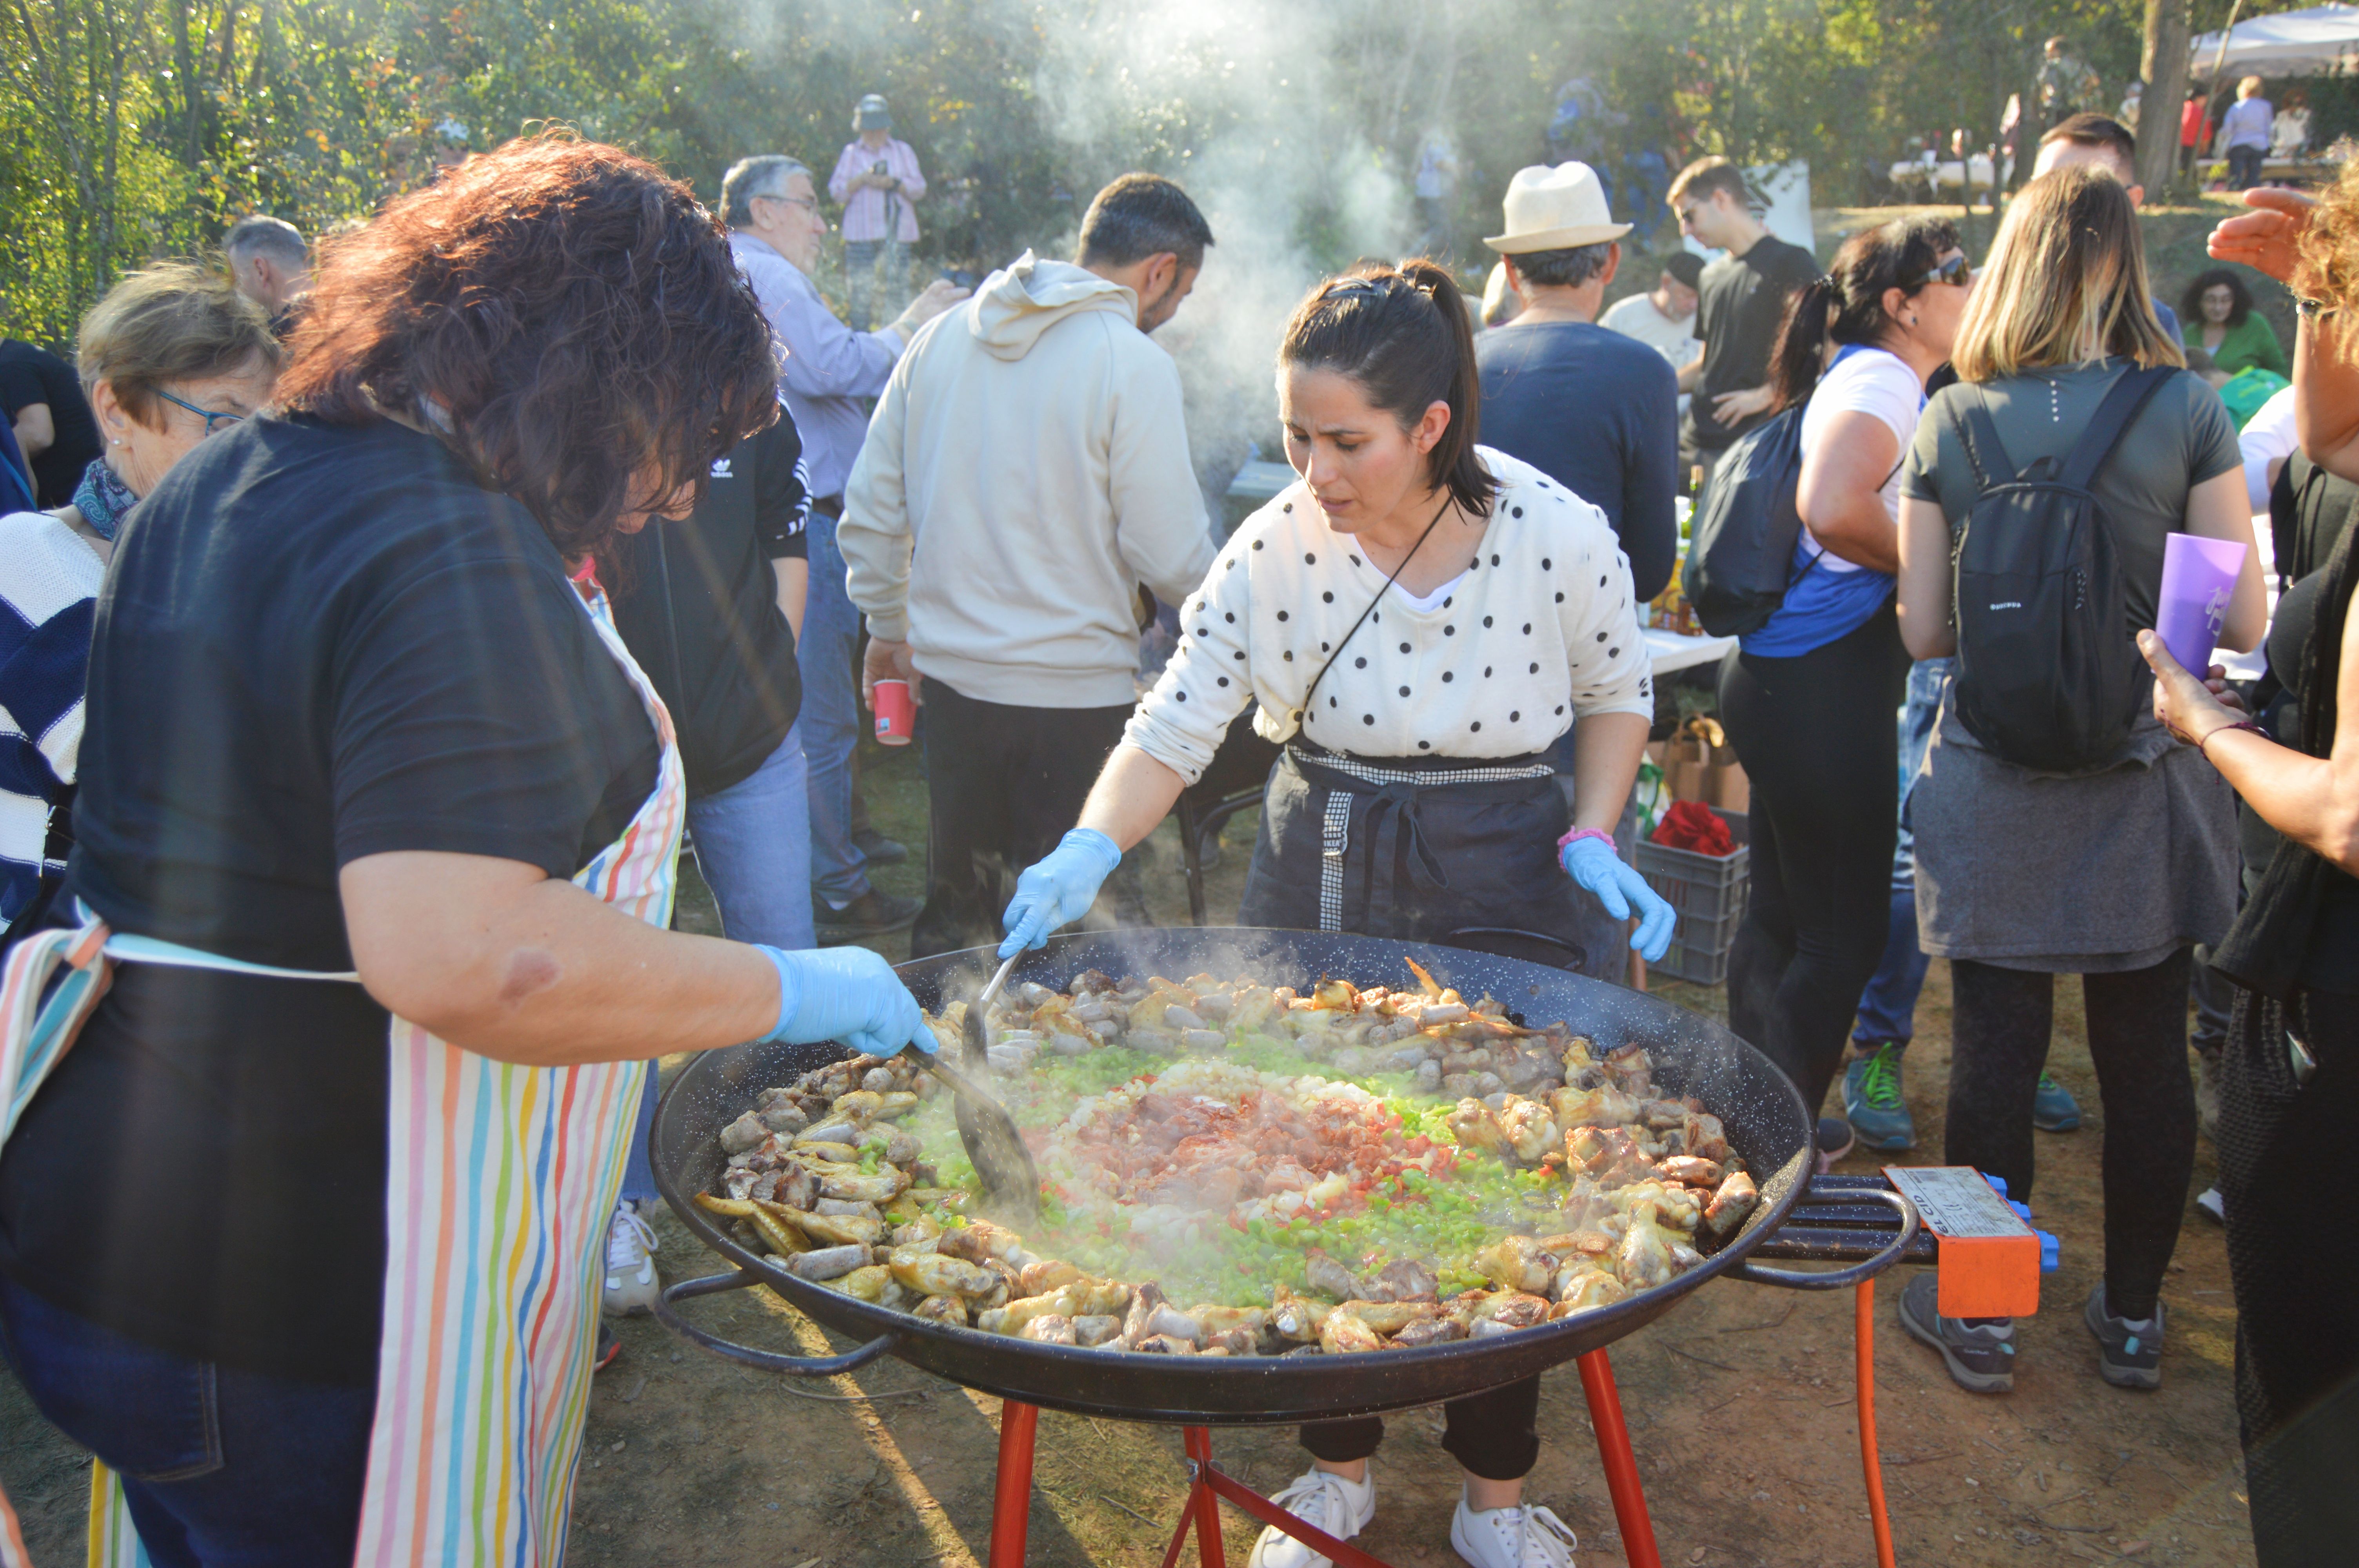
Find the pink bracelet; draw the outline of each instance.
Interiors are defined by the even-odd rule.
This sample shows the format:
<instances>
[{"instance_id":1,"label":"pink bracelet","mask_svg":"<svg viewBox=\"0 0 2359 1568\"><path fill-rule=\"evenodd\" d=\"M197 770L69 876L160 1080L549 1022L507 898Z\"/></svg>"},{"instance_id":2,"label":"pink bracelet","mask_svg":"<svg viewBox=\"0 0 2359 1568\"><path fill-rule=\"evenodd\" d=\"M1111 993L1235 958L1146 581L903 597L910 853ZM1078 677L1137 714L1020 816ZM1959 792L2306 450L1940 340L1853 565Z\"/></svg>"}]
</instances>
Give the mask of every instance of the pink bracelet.
<instances>
[{"instance_id":1,"label":"pink bracelet","mask_svg":"<svg viewBox=\"0 0 2359 1568\"><path fill-rule=\"evenodd\" d=\"M1592 827L1574 827L1558 840L1560 855L1574 842L1582 838L1600 838L1618 853L1618 847L1612 832Z\"/></svg>"}]
</instances>

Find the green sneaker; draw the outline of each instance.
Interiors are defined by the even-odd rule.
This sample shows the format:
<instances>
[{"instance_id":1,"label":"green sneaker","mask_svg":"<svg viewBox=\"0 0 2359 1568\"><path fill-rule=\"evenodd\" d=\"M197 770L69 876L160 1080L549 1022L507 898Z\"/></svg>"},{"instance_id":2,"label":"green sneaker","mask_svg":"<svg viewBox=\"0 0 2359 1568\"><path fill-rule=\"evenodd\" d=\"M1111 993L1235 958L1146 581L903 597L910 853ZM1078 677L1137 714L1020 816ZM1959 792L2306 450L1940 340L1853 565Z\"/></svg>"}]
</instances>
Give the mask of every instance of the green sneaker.
<instances>
[{"instance_id":1,"label":"green sneaker","mask_svg":"<svg viewBox=\"0 0 2359 1568\"><path fill-rule=\"evenodd\" d=\"M2038 1084L2033 1114L2033 1125L2039 1130L2050 1132L2069 1132L2078 1129L2082 1120L2082 1112L2073 1096L2043 1071Z\"/></svg>"},{"instance_id":2,"label":"green sneaker","mask_svg":"<svg viewBox=\"0 0 2359 1568\"><path fill-rule=\"evenodd\" d=\"M1873 1054L1854 1060L1846 1068L1843 1088L1846 1116L1860 1143L1875 1151L1900 1151L1913 1149L1917 1141L1916 1129L1902 1093L1902 1068L1907 1042L1886 1041L1877 1044Z\"/></svg>"}]
</instances>

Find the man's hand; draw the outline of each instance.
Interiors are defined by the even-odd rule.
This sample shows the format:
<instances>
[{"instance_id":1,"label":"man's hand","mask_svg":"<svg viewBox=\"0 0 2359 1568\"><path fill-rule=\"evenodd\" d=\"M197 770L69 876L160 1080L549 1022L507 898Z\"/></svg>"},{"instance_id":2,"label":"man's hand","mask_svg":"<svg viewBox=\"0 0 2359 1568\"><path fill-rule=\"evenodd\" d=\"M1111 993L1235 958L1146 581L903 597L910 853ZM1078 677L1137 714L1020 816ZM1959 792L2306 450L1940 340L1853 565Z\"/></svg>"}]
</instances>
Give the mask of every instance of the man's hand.
<instances>
[{"instance_id":1,"label":"man's hand","mask_svg":"<svg viewBox=\"0 0 2359 1568\"><path fill-rule=\"evenodd\" d=\"M863 682L864 701L873 713L875 707L874 690L878 680L904 680L908 683L913 701L922 705L920 690L922 677L915 668L910 645L905 642L893 642L873 637L869 641L864 659Z\"/></svg>"},{"instance_id":2,"label":"man's hand","mask_svg":"<svg viewBox=\"0 0 2359 1568\"><path fill-rule=\"evenodd\" d=\"M902 337L913 337L920 327L973 293L972 287L959 287L946 278L933 278L893 323Z\"/></svg>"},{"instance_id":3,"label":"man's hand","mask_svg":"<svg viewBox=\"0 0 2359 1568\"><path fill-rule=\"evenodd\" d=\"M1731 426L1767 411L1771 405L1773 395L1771 388L1767 384L1718 395L1713 400L1714 419L1723 427Z\"/></svg>"},{"instance_id":4,"label":"man's hand","mask_svg":"<svg viewBox=\"0 0 2359 1568\"><path fill-rule=\"evenodd\" d=\"M930 284L913 299L892 327L906 341L913 338L919 329L970 297L971 290L939 278Z\"/></svg>"},{"instance_id":5,"label":"man's hand","mask_svg":"<svg viewBox=\"0 0 2359 1568\"><path fill-rule=\"evenodd\" d=\"M2306 193L2277 188L2253 188L2242 193L2245 202L2256 211L2222 221L2208 238L2207 250L2212 258L2248 265L2280 282L2291 282L2300 240L2308 228L2317 200Z\"/></svg>"}]
</instances>

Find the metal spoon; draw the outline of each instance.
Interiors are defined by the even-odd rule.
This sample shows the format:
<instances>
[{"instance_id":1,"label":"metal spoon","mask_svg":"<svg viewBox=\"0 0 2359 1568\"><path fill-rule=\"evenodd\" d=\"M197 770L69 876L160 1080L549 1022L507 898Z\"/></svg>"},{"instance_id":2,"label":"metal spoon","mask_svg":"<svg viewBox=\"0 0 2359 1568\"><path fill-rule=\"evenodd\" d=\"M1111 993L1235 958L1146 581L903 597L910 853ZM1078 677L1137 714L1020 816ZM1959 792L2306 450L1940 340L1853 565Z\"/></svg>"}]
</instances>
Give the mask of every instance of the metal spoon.
<instances>
[{"instance_id":1,"label":"metal spoon","mask_svg":"<svg viewBox=\"0 0 2359 1568\"><path fill-rule=\"evenodd\" d=\"M937 1054L928 1055L910 1049L911 1059L950 1087L955 1098L955 1115L963 1146L983 1184L987 1205L1019 1229L1038 1225L1039 1182L1033 1158L1008 1112L968 1071L988 1077L986 1012L1005 985L1021 953L1005 961L984 990L969 1004L964 1022L962 1042L963 1068L952 1069Z\"/></svg>"}]
</instances>

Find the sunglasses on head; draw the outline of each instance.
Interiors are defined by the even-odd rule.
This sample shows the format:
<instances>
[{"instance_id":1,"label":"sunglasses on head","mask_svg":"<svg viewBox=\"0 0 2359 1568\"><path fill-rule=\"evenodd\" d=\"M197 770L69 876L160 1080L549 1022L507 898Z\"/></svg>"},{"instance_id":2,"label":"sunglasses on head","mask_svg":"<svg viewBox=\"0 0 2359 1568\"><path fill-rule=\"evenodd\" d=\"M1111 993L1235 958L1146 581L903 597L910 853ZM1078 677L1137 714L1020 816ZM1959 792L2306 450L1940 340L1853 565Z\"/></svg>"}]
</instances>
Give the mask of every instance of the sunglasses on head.
<instances>
[{"instance_id":1,"label":"sunglasses on head","mask_svg":"<svg viewBox=\"0 0 2359 1568\"><path fill-rule=\"evenodd\" d=\"M1973 268L1967 258L1961 253L1940 264L1916 280L1912 287L1920 287L1938 283L1964 287L1973 280Z\"/></svg>"}]
</instances>

